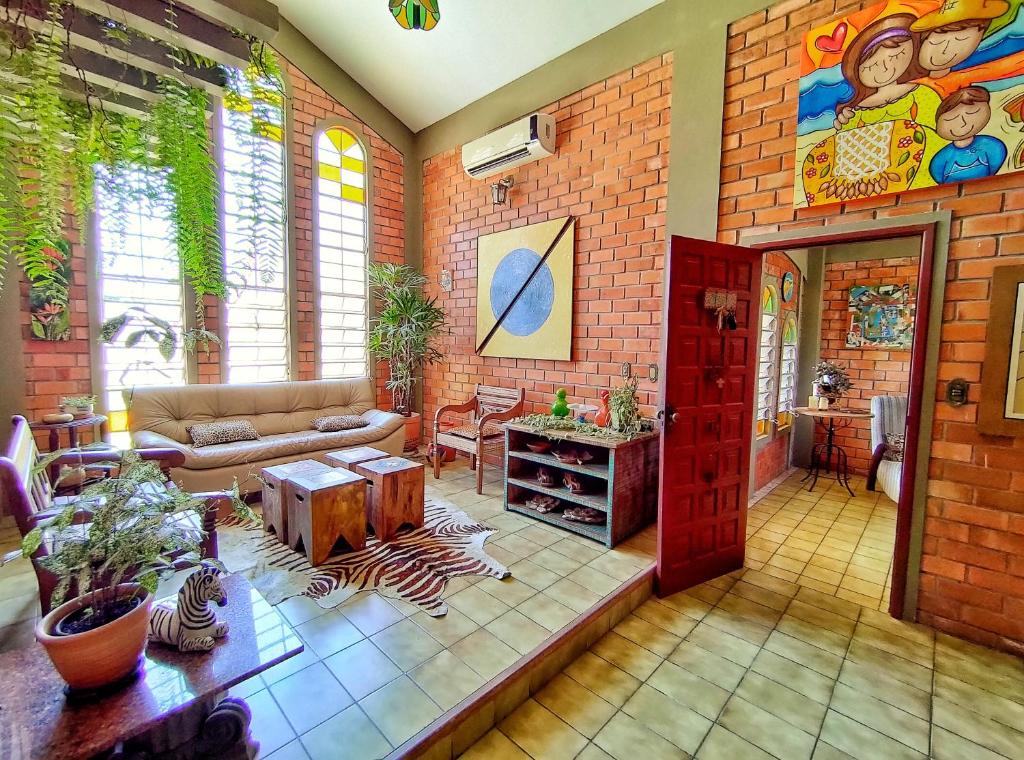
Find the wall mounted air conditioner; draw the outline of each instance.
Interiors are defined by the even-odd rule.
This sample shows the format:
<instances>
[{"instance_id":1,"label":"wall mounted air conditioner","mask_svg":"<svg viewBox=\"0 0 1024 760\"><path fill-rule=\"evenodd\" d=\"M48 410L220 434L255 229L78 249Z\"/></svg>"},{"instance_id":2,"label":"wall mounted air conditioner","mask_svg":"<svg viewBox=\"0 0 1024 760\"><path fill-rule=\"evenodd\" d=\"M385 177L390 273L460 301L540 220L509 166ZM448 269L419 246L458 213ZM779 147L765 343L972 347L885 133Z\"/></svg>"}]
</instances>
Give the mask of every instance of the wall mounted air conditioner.
<instances>
[{"instance_id":1,"label":"wall mounted air conditioner","mask_svg":"<svg viewBox=\"0 0 1024 760\"><path fill-rule=\"evenodd\" d=\"M504 172L529 162L553 155L555 151L555 118L548 114L536 113L502 127L483 137L462 146L462 158L464 169L472 178L481 179Z\"/></svg>"}]
</instances>

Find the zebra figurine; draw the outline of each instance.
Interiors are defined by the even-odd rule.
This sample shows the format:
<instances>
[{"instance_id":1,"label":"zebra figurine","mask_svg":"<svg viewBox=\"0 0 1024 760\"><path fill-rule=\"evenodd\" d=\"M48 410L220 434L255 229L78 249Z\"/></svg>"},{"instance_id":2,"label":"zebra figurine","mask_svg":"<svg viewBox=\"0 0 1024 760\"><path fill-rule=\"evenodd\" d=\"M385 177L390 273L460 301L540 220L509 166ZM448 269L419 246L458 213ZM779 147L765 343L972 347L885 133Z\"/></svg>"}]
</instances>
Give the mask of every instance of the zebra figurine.
<instances>
[{"instance_id":1,"label":"zebra figurine","mask_svg":"<svg viewBox=\"0 0 1024 760\"><path fill-rule=\"evenodd\" d=\"M220 570L212 564L203 563L199 570L190 575L179 592L176 601L164 601L153 607L149 623L149 635L151 640L173 645L183 652L211 650L215 645L215 639L225 636L228 631L228 624L217 620L215 613L209 606L209 601L216 601L221 608L227 604L227 595L220 580Z\"/></svg>"}]
</instances>

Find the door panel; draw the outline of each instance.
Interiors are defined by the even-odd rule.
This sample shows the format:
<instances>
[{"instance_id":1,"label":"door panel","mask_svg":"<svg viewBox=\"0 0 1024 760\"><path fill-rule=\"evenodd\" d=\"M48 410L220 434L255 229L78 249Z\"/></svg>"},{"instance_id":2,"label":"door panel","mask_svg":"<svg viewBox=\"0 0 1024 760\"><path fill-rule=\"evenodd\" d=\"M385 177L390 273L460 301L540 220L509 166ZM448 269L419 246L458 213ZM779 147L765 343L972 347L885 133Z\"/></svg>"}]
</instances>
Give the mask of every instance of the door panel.
<instances>
[{"instance_id":1,"label":"door panel","mask_svg":"<svg viewBox=\"0 0 1024 760\"><path fill-rule=\"evenodd\" d=\"M673 237L666 275L665 316L662 345L662 402L665 406L666 423L661 443L661 487L659 501L658 594L667 595L736 569L743 564L754 389L757 379L756 354L759 323L750 316L758 313L761 254L734 246ZM718 329L716 314L704 308L704 293L709 287L737 291L736 330Z\"/></svg>"}]
</instances>

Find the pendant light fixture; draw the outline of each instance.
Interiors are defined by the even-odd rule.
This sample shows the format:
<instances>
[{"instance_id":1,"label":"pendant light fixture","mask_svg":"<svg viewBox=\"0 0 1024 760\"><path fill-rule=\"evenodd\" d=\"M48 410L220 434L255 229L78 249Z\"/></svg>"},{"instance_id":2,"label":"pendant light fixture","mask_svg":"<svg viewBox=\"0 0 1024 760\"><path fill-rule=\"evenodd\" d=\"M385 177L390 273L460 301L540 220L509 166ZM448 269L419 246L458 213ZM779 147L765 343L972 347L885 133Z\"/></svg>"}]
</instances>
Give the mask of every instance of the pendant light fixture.
<instances>
[{"instance_id":1,"label":"pendant light fixture","mask_svg":"<svg viewBox=\"0 0 1024 760\"><path fill-rule=\"evenodd\" d=\"M439 0L389 0L389 8L398 23L405 29L415 29L428 31L434 28L440 20L440 16L438 4Z\"/></svg>"}]
</instances>

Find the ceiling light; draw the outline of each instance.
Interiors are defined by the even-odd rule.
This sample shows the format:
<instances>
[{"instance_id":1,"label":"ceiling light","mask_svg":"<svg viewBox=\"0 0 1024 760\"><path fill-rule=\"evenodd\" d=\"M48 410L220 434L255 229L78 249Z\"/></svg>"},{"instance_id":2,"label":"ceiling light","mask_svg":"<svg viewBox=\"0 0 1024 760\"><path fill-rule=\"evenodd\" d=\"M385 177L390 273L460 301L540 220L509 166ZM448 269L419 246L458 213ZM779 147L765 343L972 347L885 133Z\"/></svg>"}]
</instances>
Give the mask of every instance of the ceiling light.
<instances>
[{"instance_id":1,"label":"ceiling light","mask_svg":"<svg viewBox=\"0 0 1024 760\"><path fill-rule=\"evenodd\" d=\"M440 20L438 0L389 0L389 8L398 23L405 29L415 29L428 31L434 28Z\"/></svg>"}]
</instances>

